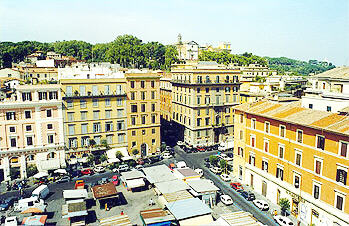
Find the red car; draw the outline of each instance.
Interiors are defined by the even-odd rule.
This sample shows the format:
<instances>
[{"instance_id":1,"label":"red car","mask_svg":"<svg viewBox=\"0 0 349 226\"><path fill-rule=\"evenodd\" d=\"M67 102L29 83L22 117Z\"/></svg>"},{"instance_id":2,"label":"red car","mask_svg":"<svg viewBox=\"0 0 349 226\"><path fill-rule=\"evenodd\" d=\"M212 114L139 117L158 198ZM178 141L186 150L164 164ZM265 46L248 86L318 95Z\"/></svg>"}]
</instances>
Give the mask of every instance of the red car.
<instances>
[{"instance_id":1,"label":"red car","mask_svg":"<svg viewBox=\"0 0 349 226\"><path fill-rule=\"evenodd\" d=\"M230 183L230 186L235 190L238 192L243 191L243 186L239 183Z\"/></svg>"},{"instance_id":2,"label":"red car","mask_svg":"<svg viewBox=\"0 0 349 226\"><path fill-rule=\"evenodd\" d=\"M118 175L114 175L111 180L115 186L119 185L119 181L120 183Z\"/></svg>"},{"instance_id":3,"label":"red car","mask_svg":"<svg viewBox=\"0 0 349 226\"><path fill-rule=\"evenodd\" d=\"M144 165L145 163L143 159L142 158L138 158L136 162L137 162L138 165Z\"/></svg>"},{"instance_id":4,"label":"red car","mask_svg":"<svg viewBox=\"0 0 349 226\"><path fill-rule=\"evenodd\" d=\"M197 150L200 152L205 152L205 148L203 147L197 147Z\"/></svg>"},{"instance_id":5,"label":"red car","mask_svg":"<svg viewBox=\"0 0 349 226\"><path fill-rule=\"evenodd\" d=\"M82 171L81 169L81 174L84 175L92 175L93 174L93 170L91 169L83 169Z\"/></svg>"}]
</instances>

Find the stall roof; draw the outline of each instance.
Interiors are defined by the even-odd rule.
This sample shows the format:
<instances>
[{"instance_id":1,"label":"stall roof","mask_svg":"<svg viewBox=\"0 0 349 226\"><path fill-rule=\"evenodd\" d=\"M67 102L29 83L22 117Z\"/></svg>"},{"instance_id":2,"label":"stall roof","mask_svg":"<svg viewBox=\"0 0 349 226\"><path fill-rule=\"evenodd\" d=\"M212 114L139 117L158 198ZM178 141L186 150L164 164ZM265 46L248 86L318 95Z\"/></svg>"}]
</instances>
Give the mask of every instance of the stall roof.
<instances>
[{"instance_id":1,"label":"stall roof","mask_svg":"<svg viewBox=\"0 0 349 226\"><path fill-rule=\"evenodd\" d=\"M190 168L182 168L180 169L176 169L177 171L185 177L192 177L199 176L199 174L192 169Z\"/></svg>"},{"instance_id":2,"label":"stall roof","mask_svg":"<svg viewBox=\"0 0 349 226\"><path fill-rule=\"evenodd\" d=\"M35 215L33 216L25 217L23 220L21 225L29 226L30 225L37 226L41 225L45 225L47 219L47 215Z\"/></svg>"},{"instance_id":3,"label":"stall roof","mask_svg":"<svg viewBox=\"0 0 349 226\"><path fill-rule=\"evenodd\" d=\"M170 213L167 211L166 211L159 208L157 209L152 209L148 210L140 211L141 218L142 218L146 225L151 224L165 222L175 220L174 216Z\"/></svg>"},{"instance_id":4,"label":"stall roof","mask_svg":"<svg viewBox=\"0 0 349 226\"><path fill-rule=\"evenodd\" d=\"M190 199L186 199L173 202L166 204L166 206L169 210L174 216L177 220L181 220L204 215L210 214L212 211L207 205L203 203L200 199L196 198L192 198Z\"/></svg>"},{"instance_id":5,"label":"stall roof","mask_svg":"<svg viewBox=\"0 0 349 226\"><path fill-rule=\"evenodd\" d=\"M67 218L79 216L84 216L88 215L87 209L86 207L86 203L83 201L84 202L67 203L69 204L62 205L62 218Z\"/></svg>"},{"instance_id":6,"label":"stall roof","mask_svg":"<svg viewBox=\"0 0 349 226\"><path fill-rule=\"evenodd\" d=\"M123 181L135 179L141 178L145 178L145 176L141 171L135 170L134 170L127 172L123 172L122 171L121 176L123 180Z\"/></svg>"},{"instance_id":7,"label":"stall roof","mask_svg":"<svg viewBox=\"0 0 349 226\"><path fill-rule=\"evenodd\" d=\"M234 226L243 225L256 226L260 225L258 221L255 219L251 213L242 211L237 211L239 212L233 212L221 214L219 220L225 220L223 221L227 223L227 225Z\"/></svg>"},{"instance_id":8,"label":"stall roof","mask_svg":"<svg viewBox=\"0 0 349 226\"><path fill-rule=\"evenodd\" d=\"M158 189L160 193L164 194L171 193L179 191L186 190L190 189L188 185L184 182L181 180L171 180L173 181L168 181L157 183L155 183L155 187Z\"/></svg>"},{"instance_id":9,"label":"stall roof","mask_svg":"<svg viewBox=\"0 0 349 226\"><path fill-rule=\"evenodd\" d=\"M145 174L148 181L153 184L156 183L173 180L176 180L176 178L173 174L171 170L165 165L164 164L162 165L147 167L142 169Z\"/></svg>"},{"instance_id":10,"label":"stall roof","mask_svg":"<svg viewBox=\"0 0 349 226\"><path fill-rule=\"evenodd\" d=\"M103 226L115 226L113 225L122 226L130 226L132 225L130 220L128 216L129 215L117 215L112 217L104 218L100 219L100 225Z\"/></svg>"},{"instance_id":11,"label":"stall roof","mask_svg":"<svg viewBox=\"0 0 349 226\"><path fill-rule=\"evenodd\" d=\"M99 185L97 185L91 188L92 189L93 197L96 199L100 199L112 197L118 194L117 193L115 186L112 182L110 182L105 184Z\"/></svg>"},{"instance_id":12,"label":"stall roof","mask_svg":"<svg viewBox=\"0 0 349 226\"><path fill-rule=\"evenodd\" d=\"M63 190L63 195L64 199L79 199L84 198L84 199L88 198L88 194L86 189L76 189L72 190Z\"/></svg>"},{"instance_id":13,"label":"stall roof","mask_svg":"<svg viewBox=\"0 0 349 226\"><path fill-rule=\"evenodd\" d=\"M145 186L145 182L144 182L143 178L137 178L139 179L135 179L127 180L126 183L128 188L135 188Z\"/></svg>"},{"instance_id":14,"label":"stall roof","mask_svg":"<svg viewBox=\"0 0 349 226\"><path fill-rule=\"evenodd\" d=\"M163 194L163 196L168 203L180 200L193 198L193 196L187 191L182 190L184 191L179 191L172 193Z\"/></svg>"},{"instance_id":15,"label":"stall roof","mask_svg":"<svg viewBox=\"0 0 349 226\"><path fill-rule=\"evenodd\" d=\"M203 180L199 179L201 180L188 180L187 183L195 192L200 193L215 191L218 191L219 189L218 187L211 183L207 180Z\"/></svg>"}]
</instances>

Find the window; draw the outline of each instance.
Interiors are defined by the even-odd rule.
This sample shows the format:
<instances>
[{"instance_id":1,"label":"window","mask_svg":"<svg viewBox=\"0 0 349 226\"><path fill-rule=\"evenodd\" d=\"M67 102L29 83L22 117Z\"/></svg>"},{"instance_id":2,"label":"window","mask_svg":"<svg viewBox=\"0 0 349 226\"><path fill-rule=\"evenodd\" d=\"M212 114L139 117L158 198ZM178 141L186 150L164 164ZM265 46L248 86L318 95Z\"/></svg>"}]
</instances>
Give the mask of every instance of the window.
<instances>
[{"instance_id":1,"label":"window","mask_svg":"<svg viewBox=\"0 0 349 226\"><path fill-rule=\"evenodd\" d=\"M39 100L47 100L47 92L38 92L39 96ZM67 96L72 96L72 92L71 90L71 94L67 92L66 95ZM68 91L68 86L67 89Z\"/></svg>"},{"instance_id":2,"label":"window","mask_svg":"<svg viewBox=\"0 0 349 226\"><path fill-rule=\"evenodd\" d=\"M302 162L302 153L300 151L296 151L295 154L295 163L297 166L301 166Z\"/></svg>"},{"instance_id":3,"label":"window","mask_svg":"<svg viewBox=\"0 0 349 226\"><path fill-rule=\"evenodd\" d=\"M197 96L197 104L200 105L201 103L201 96Z\"/></svg>"},{"instance_id":4,"label":"window","mask_svg":"<svg viewBox=\"0 0 349 226\"><path fill-rule=\"evenodd\" d=\"M285 146L283 144L279 144L279 158L282 159L284 158Z\"/></svg>"},{"instance_id":5,"label":"window","mask_svg":"<svg viewBox=\"0 0 349 226\"><path fill-rule=\"evenodd\" d=\"M320 149L324 150L325 142L325 138L323 136L317 135L316 134L317 139L316 146L319 150Z\"/></svg>"},{"instance_id":6,"label":"window","mask_svg":"<svg viewBox=\"0 0 349 226\"><path fill-rule=\"evenodd\" d=\"M225 123L228 124L229 124L230 118L230 116L225 116Z\"/></svg>"},{"instance_id":7,"label":"window","mask_svg":"<svg viewBox=\"0 0 349 226\"><path fill-rule=\"evenodd\" d=\"M155 104L153 102L151 105L151 111L154 112L155 112Z\"/></svg>"},{"instance_id":8,"label":"window","mask_svg":"<svg viewBox=\"0 0 349 226\"><path fill-rule=\"evenodd\" d=\"M47 128L48 130L52 130L53 128L53 124L47 124Z\"/></svg>"},{"instance_id":9,"label":"window","mask_svg":"<svg viewBox=\"0 0 349 226\"><path fill-rule=\"evenodd\" d=\"M346 169L342 167L337 166L337 168L336 181L344 184L345 185L346 185L347 177L347 169Z\"/></svg>"},{"instance_id":10,"label":"window","mask_svg":"<svg viewBox=\"0 0 349 226\"><path fill-rule=\"evenodd\" d=\"M75 133L75 125L68 125L68 135L74 135Z\"/></svg>"},{"instance_id":11,"label":"window","mask_svg":"<svg viewBox=\"0 0 349 226\"><path fill-rule=\"evenodd\" d=\"M131 98L129 99L134 100L135 100L135 92L131 92Z\"/></svg>"},{"instance_id":12,"label":"window","mask_svg":"<svg viewBox=\"0 0 349 226\"><path fill-rule=\"evenodd\" d=\"M86 96L86 86L84 85L80 85L79 88L80 92L80 96Z\"/></svg>"},{"instance_id":13,"label":"window","mask_svg":"<svg viewBox=\"0 0 349 226\"><path fill-rule=\"evenodd\" d=\"M110 119L111 118L111 114L112 110L105 110L105 117L106 119Z\"/></svg>"},{"instance_id":14,"label":"window","mask_svg":"<svg viewBox=\"0 0 349 226\"><path fill-rule=\"evenodd\" d=\"M143 136L144 134L145 136L146 132L143 128L142 133Z\"/></svg>"},{"instance_id":15,"label":"window","mask_svg":"<svg viewBox=\"0 0 349 226\"><path fill-rule=\"evenodd\" d=\"M341 194L337 192L335 194L336 199L335 197L335 207L339 210L343 211L344 209L344 195Z\"/></svg>"},{"instance_id":16,"label":"window","mask_svg":"<svg viewBox=\"0 0 349 226\"><path fill-rule=\"evenodd\" d=\"M131 134L133 135L131 136L136 136L136 131L134 129Z\"/></svg>"},{"instance_id":17,"label":"window","mask_svg":"<svg viewBox=\"0 0 349 226\"><path fill-rule=\"evenodd\" d=\"M118 143L124 143L125 138L125 134L118 134Z\"/></svg>"},{"instance_id":18,"label":"window","mask_svg":"<svg viewBox=\"0 0 349 226\"><path fill-rule=\"evenodd\" d=\"M15 137L11 137L10 139L10 143L11 147L16 147L17 145L17 141Z\"/></svg>"},{"instance_id":19,"label":"window","mask_svg":"<svg viewBox=\"0 0 349 226\"><path fill-rule=\"evenodd\" d=\"M285 133L286 127L284 125L280 125L279 130L279 136L281 137L285 137Z\"/></svg>"},{"instance_id":20,"label":"window","mask_svg":"<svg viewBox=\"0 0 349 226\"><path fill-rule=\"evenodd\" d=\"M117 104L118 106L122 106L123 104L123 99L121 98L117 98Z\"/></svg>"},{"instance_id":21,"label":"window","mask_svg":"<svg viewBox=\"0 0 349 226\"><path fill-rule=\"evenodd\" d=\"M146 117L147 116L143 115L142 114L141 119L142 124L146 124Z\"/></svg>"},{"instance_id":22,"label":"window","mask_svg":"<svg viewBox=\"0 0 349 226\"><path fill-rule=\"evenodd\" d=\"M265 139L264 140L264 150L265 152L269 152L269 140Z\"/></svg>"},{"instance_id":23,"label":"window","mask_svg":"<svg viewBox=\"0 0 349 226\"><path fill-rule=\"evenodd\" d=\"M94 136L94 139L96 143L96 145L100 145L101 141L101 136Z\"/></svg>"},{"instance_id":24,"label":"window","mask_svg":"<svg viewBox=\"0 0 349 226\"><path fill-rule=\"evenodd\" d=\"M31 111L24 111L25 115L25 119L30 119L31 117Z\"/></svg>"},{"instance_id":25,"label":"window","mask_svg":"<svg viewBox=\"0 0 349 226\"><path fill-rule=\"evenodd\" d=\"M15 112L6 112L6 120L16 120L16 116Z\"/></svg>"},{"instance_id":26,"label":"window","mask_svg":"<svg viewBox=\"0 0 349 226\"><path fill-rule=\"evenodd\" d=\"M85 137L81 137L81 146L84 147L85 147L89 146L89 137L87 136L83 136Z\"/></svg>"},{"instance_id":27,"label":"window","mask_svg":"<svg viewBox=\"0 0 349 226\"><path fill-rule=\"evenodd\" d=\"M197 126L201 126L201 118L197 118Z\"/></svg>"},{"instance_id":28,"label":"window","mask_svg":"<svg viewBox=\"0 0 349 226\"><path fill-rule=\"evenodd\" d=\"M105 125L105 130L106 132L113 131L113 126L112 122L106 122Z\"/></svg>"},{"instance_id":29,"label":"window","mask_svg":"<svg viewBox=\"0 0 349 226\"><path fill-rule=\"evenodd\" d=\"M131 146L134 147L136 146L136 142L134 141L133 141Z\"/></svg>"},{"instance_id":30,"label":"window","mask_svg":"<svg viewBox=\"0 0 349 226\"><path fill-rule=\"evenodd\" d=\"M340 141L339 144L339 155L343 157L347 157L348 149L348 142Z\"/></svg>"},{"instance_id":31,"label":"window","mask_svg":"<svg viewBox=\"0 0 349 226\"><path fill-rule=\"evenodd\" d=\"M270 123L269 122L265 122L265 132L268 133L270 132Z\"/></svg>"},{"instance_id":32,"label":"window","mask_svg":"<svg viewBox=\"0 0 349 226\"><path fill-rule=\"evenodd\" d=\"M133 113L137 113L137 105L133 104L132 106L131 104L131 112Z\"/></svg>"},{"instance_id":33,"label":"window","mask_svg":"<svg viewBox=\"0 0 349 226\"><path fill-rule=\"evenodd\" d=\"M141 104L141 112L145 112L145 104Z\"/></svg>"},{"instance_id":34,"label":"window","mask_svg":"<svg viewBox=\"0 0 349 226\"><path fill-rule=\"evenodd\" d=\"M23 92L22 95L22 100L25 101L31 101L32 99L32 97L31 92Z\"/></svg>"},{"instance_id":35,"label":"window","mask_svg":"<svg viewBox=\"0 0 349 226\"><path fill-rule=\"evenodd\" d=\"M46 116L48 117L52 117L52 111L53 110L49 109L47 110L46 111Z\"/></svg>"},{"instance_id":36,"label":"window","mask_svg":"<svg viewBox=\"0 0 349 226\"><path fill-rule=\"evenodd\" d=\"M243 114L240 114L240 123L243 123Z\"/></svg>"},{"instance_id":37,"label":"window","mask_svg":"<svg viewBox=\"0 0 349 226\"><path fill-rule=\"evenodd\" d=\"M16 131L16 127L12 126L11 127L10 125L9 130L11 133L15 133Z\"/></svg>"},{"instance_id":38,"label":"window","mask_svg":"<svg viewBox=\"0 0 349 226\"><path fill-rule=\"evenodd\" d=\"M239 132L239 136L240 140L243 140L243 130L240 130Z\"/></svg>"},{"instance_id":39,"label":"window","mask_svg":"<svg viewBox=\"0 0 349 226\"><path fill-rule=\"evenodd\" d=\"M322 169L322 160L318 159L315 159L315 173L321 175Z\"/></svg>"},{"instance_id":40,"label":"window","mask_svg":"<svg viewBox=\"0 0 349 226\"><path fill-rule=\"evenodd\" d=\"M98 94L98 86L97 85L93 85L92 88L92 95L97 96Z\"/></svg>"},{"instance_id":41,"label":"window","mask_svg":"<svg viewBox=\"0 0 349 226\"><path fill-rule=\"evenodd\" d=\"M253 147L257 146L256 145L256 137L254 135L250 135L250 145Z\"/></svg>"},{"instance_id":42,"label":"window","mask_svg":"<svg viewBox=\"0 0 349 226\"><path fill-rule=\"evenodd\" d=\"M155 91L151 91L151 99L155 99L156 98L155 93Z\"/></svg>"},{"instance_id":43,"label":"window","mask_svg":"<svg viewBox=\"0 0 349 226\"><path fill-rule=\"evenodd\" d=\"M93 123L93 131L94 133L98 133L101 132L101 124L99 123Z\"/></svg>"},{"instance_id":44,"label":"window","mask_svg":"<svg viewBox=\"0 0 349 226\"><path fill-rule=\"evenodd\" d=\"M256 129L256 119L251 119L251 127L252 129Z\"/></svg>"},{"instance_id":45,"label":"window","mask_svg":"<svg viewBox=\"0 0 349 226\"><path fill-rule=\"evenodd\" d=\"M105 85L104 88L104 95L110 95L111 94L110 85Z\"/></svg>"},{"instance_id":46,"label":"window","mask_svg":"<svg viewBox=\"0 0 349 226\"><path fill-rule=\"evenodd\" d=\"M79 113L81 113L80 117L81 115L81 119L82 121L87 119L87 111L82 111Z\"/></svg>"},{"instance_id":47,"label":"window","mask_svg":"<svg viewBox=\"0 0 349 226\"><path fill-rule=\"evenodd\" d=\"M27 132L32 131L32 126L30 125L26 125L26 130Z\"/></svg>"},{"instance_id":48,"label":"window","mask_svg":"<svg viewBox=\"0 0 349 226\"><path fill-rule=\"evenodd\" d=\"M92 101L93 105L92 103L93 107L98 107L98 99L93 99Z\"/></svg>"},{"instance_id":49,"label":"window","mask_svg":"<svg viewBox=\"0 0 349 226\"><path fill-rule=\"evenodd\" d=\"M145 88L145 81L141 81L141 88Z\"/></svg>"},{"instance_id":50,"label":"window","mask_svg":"<svg viewBox=\"0 0 349 226\"><path fill-rule=\"evenodd\" d=\"M155 81L151 81L151 88L154 88L155 86Z\"/></svg>"},{"instance_id":51,"label":"window","mask_svg":"<svg viewBox=\"0 0 349 226\"><path fill-rule=\"evenodd\" d=\"M209 124L209 119L211 118L205 118L205 125L208 126Z\"/></svg>"},{"instance_id":52,"label":"window","mask_svg":"<svg viewBox=\"0 0 349 226\"><path fill-rule=\"evenodd\" d=\"M27 146L32 146L33 144L33 137L32 136L28 136L27 138L26 136L26 142Z\"/></svg>"},{"instance_id":53,"label":"window","mask_svg":"<svg viewBox=\"0 0 349 226\"><path fill-rule=\"evenodd\" d=\"M69 109L73 108L73 101L71 100L67 100L67 109Z\"/></svg>"},{"instance_id":54,"label":"window","mask_svg":"<svg viewBox=\"0 0 349 226\"><path fill-rule=\"evenodd\" d=\"M141 94L141 99L144 100L146 99L146 92L142 91Z\"/></svg>"},{"instance_id":55,"label":"window","mask_svg":"<svg viewBox=\"0 0 349 226\"><path fill-rule=\"evenodd\" d=\"M136 125L136 117L131 117L131 125Z\"/></svg>"},{"instance_id":56,"label":"window","mask_svg":"<svg viewBox=\"0 0 349 226\"><path fill-rule=\"evenodd\" d=\"M109 99L105 99L105 105L106 107L110 107L111 105L111 100Z\"/></svg>"},{"instance_id":57,"label":"window","mask_svg":"<svg viewBox=\"0 0 349 226\"><path fill-rule=\"evenodd\" d=\"M301 130L297 130L297 138L296 138L298 143L302 143L303 141L303 131Z\"/></svg>"},{"instance_id":58,"label":"window","mask_svg":"<svg viewBox=\"0 0 349 226\"><path fill-rule=\"evenodd\" d=\"M69 148L76 148L77 146L77 138L69 138Z\"/></svg>"},{"instance_id":59,"label":"window","mask_svg":"<svg viewBox=\"0 0 349 226\"><path fill-rule=\"evenodd\" d=\"M268 172L268 161L266 160L262 160L262 170L266 172Z\"/></svg>"},{"instance_id":60,"label":"window","mask_svg":"<svg viewBox=\"0 0 349 226\"><path fill-rule=\"evenodd\" d=\"M239 147L238 148L238 156L239 156L243 157L244 153L243 155L244 151L243 148Z\"/></svg>"},{"instance_id":61,"label":"window","mask_svg":"<svg viewBox=\"0 0 349 226\"><path fill-rule=\"evenodd\" d=\"M152 134L155 134L156 132L155 128L152 128Z\"/></svg>"},{"instance_id":62,"label":"window","mask_svg":"<svg viewBox=\"0 0 349 226\"><path fill-rule=\"evenodd\" d=\"M278 166L277 165L276 178L280 178L278 179L283 180L283 174L284 172L282 167Z\"/></svg>"},{"instance_id":63,"label":"window","mask_svg":"<svg viewBox=\"0 0 349 226\"><path fill-rule=\"evenodd\" d=\"M309 104L309 108L312 109L313 109L313 104Z\"/></svg>"},{"instance_id":64,"label":"window","mask_svg":"<svg viewBox=\"0 0 349 226\"><path fill-rule=\"evenodd\" d=\"M331 106L327 106L327 112L331 112Z\"/></svg>"},{"instance_id":65,"label":"window","mask_svg":"<svg viewBox=\"0 0 349 226\"><path fill-rule=\"evenodd\" d=\"M86 100L80 100L80 108L86 108Z\"/></svg>"},{"instance_id":66,"label":"window","mask_svg":"<svg viewBox=\"0 0 349 226\"><path fill-rule=\"evenodd\" d=\"M83 134L87 134L88 132L88 124L81 124L81 133Z\"/></svg>"},{"instance_id":67,"label":"window","mask_svg":"<svg viewBox=\"0 0 349 226\"><path fill-rule=\"evenodd\" d=\"M300 179L301 179L299 175L295 174L294 175L294 184L295 188L299 188L300 186Z\"/></svg>"},{"instance_id":68,"label":"window","mask_svg":"<svg viewBox=\"0 0 349 226\"><path fill-rule=\"evenodd\" d=\"M52 134L50 134L47 136L48 140L48 144L53 144L54 142L54 135Z\"/></svg>"},{"instance_id":69,"label":"window","mask_svg":"<svg viewBox=\"0 0 349 226\"><path fill-rule=\"evenodd\" d=\"M56 99L58 99L58 92L56 91L52 91L50 92L49 93L49 100Z\"/></svg>"},{"instance_id":70,"label":"window","mask_svg":"<svg viewBox=\"0 0 349 226\"><path fill-rule=\"evenodd\" d=\"M135 88L135 81L131 81L130 84L131 88Z\"/></svg>"},{"instance_id":71,"label":"window","mask_svg":"<svg viewBox=\"0 0 349 226\"><path fill-rule=\"evenodd\" d=\"M117 117L119 118L124 116L124 110L122 109L117 109Z\"/></svg>"},{"instance_id":72,"label":"window","mask_svg":"<svg viewBox=\"0 0 349 226\"><path fill-rule=\"evenodd\" d=\"M99 110L95 111L93 111L93 118L94 120L98 120L100 118L99 115Z\"/></svg>"},{"instance_id":73,"label":"window","mask_svg":"<svg viewBox=\"0 0 349 226\"><path fill-rule=\"evenodd\" d=\"M321 185L318 183L314 183L313 181L313 195L314 199L319 199L320 197L320 193Z\"/></svg>"},{"instance_id":74,"label":"window","mask_svg":"<svg viewBox=\"0 0 349 226\"><path fill-rule=\"evenodd\" d=\"M156 123L156 115L152 115L151 118L152 118L152 122L153 124Z\"/></svg>"},{"instance_id":75,"label":"window","mask_svg":"<svg viewBox=\"0 0 349 226\"><path fill-rule=\"evenodd\" d=\"M68 122L70 122L74 121L74 113L72 112L68 112L67 115Z\"/></svg>"},{"instance_id":76,"label":"window","mask_svg":"<svg viewBox=\"0 0 349 226\"><path fill-rule=\"evenodd\" d=\"M210 104L210 96L205 96L205 104Z\"/></svg>"},{"instance_id":77,"label":"window","mask_svg":"<svg viewBox=\"0 0 349 226\"><path fill-rule=\"evenodd\" d=\"M255 157L254 153L250 153L249 158L249 164L255 166Z\"/></svg>"},{"instance_id":78,"label":"window","mask_svg":"<svg viewBox=\"0 0 349 226\"><path fill-rule=\"evenodd\" d=\"M198 109L197 112L197 116L200 116L200 109Z\"/></svg>"}]
</instances>

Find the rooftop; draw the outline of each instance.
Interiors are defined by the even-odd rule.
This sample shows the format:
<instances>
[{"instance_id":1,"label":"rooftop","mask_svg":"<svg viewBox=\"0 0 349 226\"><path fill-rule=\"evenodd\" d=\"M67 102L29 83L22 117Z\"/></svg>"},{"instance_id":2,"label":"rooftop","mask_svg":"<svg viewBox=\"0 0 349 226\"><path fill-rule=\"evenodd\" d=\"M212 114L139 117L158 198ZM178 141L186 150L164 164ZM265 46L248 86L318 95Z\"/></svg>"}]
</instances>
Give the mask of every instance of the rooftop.
<instances>
[{"instance_id":1,"label":"rooftop","mask_svg":"<svg viewBox=\"0 0 349 226\"><path fill-rule=\"evenodd\" d=\"M99 185L97 185L93 187L92 188L93 197L96 199L107 198L111 196L113 196L117 194L117 192L115 186L112 182L110 182L105 184Z\"/></svg>"},{"instance_id":2,"label":"rooftop","mask_svg":"<svg viewBox=\"0 0 349 226\"><path fill-rule=\"evenodd\" d=\"M148 167L142 169L145 174L148 181L153 184L156 183L167 181L175 180L176 179L171 170L165 165L160 165L156 166Z\"/></svg>"},{"instance_id":3,"label":"rooftop","mask_svg":"<svg viewBox=\"0 0 349 226\"><path fill-rule=\"evenodd\" d=\"M310 109L300 107L300 102L294 102L281 104L263 100L255 103L246 103L233 107L237 110L243 111L247 113L254 114L273 119L305 126L311 127L317 129L322 129L331 132L339 133L345 135L349 135L349 116L341 116L337 114L329 112Z\"/></svg>"},{"instance_id":4,"label":"rooftop","mask_svg":"<svg viewBox=\"0 0 349 226\"><path fill-rule=\"evenodd\" d=\"M130 220L128 216L129 215L123 214L125 215L118 215L110 217L100 219L100 225L103 226L130 226L132 225Z\"/></svg>"},{"instance_id":5,"label":"rooftop","mask_svg":"<svg viewBox=\"0 0 349 226\"><path fill-rule=\"evenodd\" d=\"M174 216L177 220L181 220L204 215L210 214L212 211L210 208L199 199L197 198L189 198L191 199L186 199L173 202L166 204L166 206L169 210Z\"/></svg>"},{"instance_id":6,"label":"rooftop","mask_svg":"<svg viewBox=\"0 0 349 226\"><path fill-rule=\"evenodd\" d=\"M160 193L164 194L171 193L179 191L188 190L189 188L189 187L186 183L181 180L172 180L170 181L166 181L158 183L155 183L155 187L157 188Z\"/></svg>"},{"instance_id":7,"label":"rooftop","mask_svg":"<svg viewBox=\"0 0 349 226\"><path fill-rule=\"evenodd\" d=\"M188 184L195 192L200 193L213 191L217 191L220 189L214 185L207 180L203 180L199 179L201 180L190 180L187 182Z\"/></svg>"},{"instance_id":8,"label":"rooftop","mask_svg":"<svg viewBox=\"0 0 349 226\"><path fill-rule=\"evenodd\" d=\"M124 180L128 180L140 178L144 178L145 176L141 171L135 170L134 170L127 172L122 172L121 174L121 178L122 176Z\"/></svg>"},{"instance_id":9,"label":"rooftop","mask_svg":"<svg viewBox=\"0 0 349 226\"><path fill-rule=\"evenodd\" d=\"M159 208L160 209L153 209L140 211L141 219L142 217L146 225L151 224L164 222L168 221L175 220L174 216L167 211L163 210Z\"/></svg>"},{"instance_id":10,"label":"rooftop","mask_svg":"<svg viewBox=\"0 0 349 226\"><path fill-rule=\"evenodd\" d=\"M190 168L183 168L179 169L175 169L185 177L195 177L200 175L192 169Z\"/></svg>"},{"instance_id":11,"label":"rooftop","mask_svg":"<svg viewBox=\"0 0 349 226\"><path fill-rule=\"evenodd\" d=\"M312 76L312 78L325 78L336 79L340 79L349 80L349 67L337 67L332 69L316 75Z\"/></svg>"},{"instance_id":12,"label":"rooftop","mask_svg":"<svg viewBox=\"0 0 349 226\"><path fill-rule=\"evenodd\" d=\"M184 190L180 190L182 191L179 191L171 193L163 194L164 199L169 203L172 202L185 199L193 198L193 194L192 196L188 191Z\"/></svg>"}]
</instances>

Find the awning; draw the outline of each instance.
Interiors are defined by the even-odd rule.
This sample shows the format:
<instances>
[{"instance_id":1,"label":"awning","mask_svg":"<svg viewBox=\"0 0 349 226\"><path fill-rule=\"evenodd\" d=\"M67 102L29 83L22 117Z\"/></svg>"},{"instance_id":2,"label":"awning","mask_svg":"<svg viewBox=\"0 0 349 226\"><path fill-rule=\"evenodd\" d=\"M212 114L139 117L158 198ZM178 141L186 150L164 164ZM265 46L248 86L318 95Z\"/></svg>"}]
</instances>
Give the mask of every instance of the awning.
<instances>
[{"instance_id":1,"label":"awning","mask_svg":"<svg viewBox=\"0 0 349 226\"><path fill-rule=\"evenodd\" d=\"M116 152L121 152L123 156L127 156L129 155L127 151L127 147L118 147L120 148L116 148L108 150L106 152L108 158L108 162L111 163L116 162L120 162L120 159L116 158Z\"/></svg>"},{"instance_id":2,"label":"awning","mask_svg":"<svg viewBox=\"0 0 349 226\"><path fill-rule=\"evenodd\" d=\"M60 164L60 159L56 158L55 159L51 159L43 160L40 161L41 169L46 170L52 170L59 169L61 167Z\"/></svg>"},{"instance_id":3,"label":"awning","mask_svg":"<svg viewBox=\"0 0 349 226\"><path fill-rule=\"evenodd\" d=\"M61 174L67 174L67 171L64 169L58 169L54 171L54 173Z\"/></svg>"},{"instance_id":4,"label":"awning","mask_svg":"<svg viewBox=\"0 0 349 226\"><path fill-rule=\"evenodd\" d=\"M144 179L140 178L140 179L127 180L126 183L128 188L135 188L145 186L145 184Z\"/></svg>"},{"instance_id":5,"label":"awning","mask_svg":"<svg viewBox=\"0 0 349 226\"><path fill-rule=\"evenodd\" d=\"M88 158L86 157L82 157L84 158L78 158L77 161L81 163L87 163L88 162Z\"/></svg>"},{"instance_id":6,"label":"awning","mask_svg":"<svg viewBox=\"0 0 349 226\"><path fill-rule=\"evenodd\" d=\"M121 160L126 161L131 160L134 158L130 156L125 156L121 158L123 159Z\"/></svg>"},{"instance_id":7,"label":"awning","mask_svg":"<svg viewBox=\"0 0 349 226\"><path fill-rule=\"evenodd\" d=\"M37 179L44 177L47 177L49 174L45 172L40 172L36 174L33 176L33 177Z\"/></svg>"},{"instance_id":8,"label":"awning","mask_svg":"<svg viewBox=\"0 0 349 226\"><path fill-rule=\"evenodd\" d=\"M77 159L76 158L72 158L67 162L72 165L77 163Z\"/></svg>"},{"instance_id":9,"label":"awning","mask_svg":"<svg viewBox=\"0 0 349 226\"><path fill-rule=\"evenodd\" d=\"M22 224L23 225L45 225L45 223L47 219L47 215L33 215L35 216L26 217L23 219Z\"/></svg>"}]
</instances>

